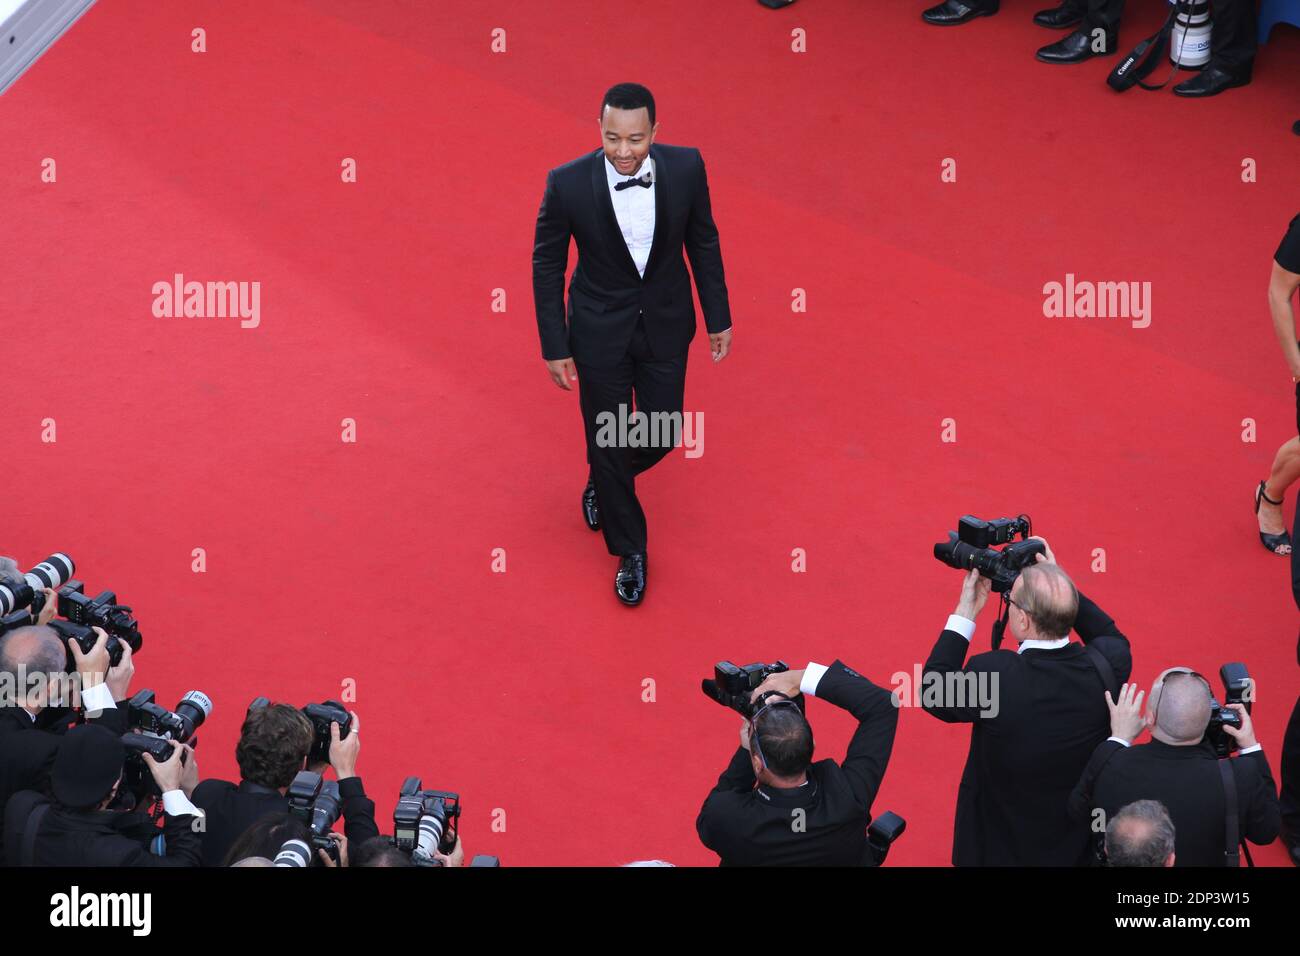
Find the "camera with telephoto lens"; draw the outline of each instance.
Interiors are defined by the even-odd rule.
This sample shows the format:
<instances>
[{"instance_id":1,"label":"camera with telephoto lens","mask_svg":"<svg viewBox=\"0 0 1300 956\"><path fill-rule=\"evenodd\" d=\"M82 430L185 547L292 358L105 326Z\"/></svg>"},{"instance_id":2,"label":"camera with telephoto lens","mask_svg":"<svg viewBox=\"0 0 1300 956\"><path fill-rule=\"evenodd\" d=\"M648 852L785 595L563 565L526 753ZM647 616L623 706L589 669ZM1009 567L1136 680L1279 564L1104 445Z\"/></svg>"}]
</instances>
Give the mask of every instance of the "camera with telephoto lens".
<instances>
[{"instance_id":1,"label":"camera with telephoto lens","mask_svg":"<svg viewBox=\"0 0 1300 956\"><path fill-rule=\"evenodd\" d=\"M326 786L322 775L308 771L300 771L294 778L286 794L288 799L290 815L307 824L311 831L310 841L311 849L323 849L336 864L340 863L338 844L330 838L333 825L340 818L341 806L336 786Z\"/></svg>"},{"instance_id":2,"label":"camera with telephoto lens","mask_svg":"<svg viewBox=\"0 0 1300 956\"><path fill-rule=\"evenodd\" d=\"M211 699L201 691L193 690L184 695L174 711L170 711L155 702L157 696L151 689L143 689L135 694L128 703L128 726L138 729L140 733L182 743L188 743L212 711Z\"/></svg>"},{"instance_id":3,"label":"camera with telephoto lens","mask_svg":"<svg viewBox=\"0 0 1300 956\"><path fill-rule=\"evenodd\" d=\"M1225 758L1238 749L1239 744L1235 737L1225 731L1223 727L1228 726L1239 731L1243 725L1240 716L1225 705L1241 704L1249 715L1253 699L1253 682L1244 663L1228 663L1221 666L1219 674L1225 690L1223 705L1211 695L1211 716L1205 737L1213 746L1219 758Z\"/></svg>"},{"instance_id":4,"label":"camera with telephoto lens","mask_svg":"<svg viewBox=\"0 0 1300 956\"><path fill-rule=\"evenodd\" d=\"M45 605L44 589L58 590L71 579L75 571L75 562L64 553L55 553L17 579L15 570L15 579L10 581L0 581L0 635L10 629L33 624Z\"/></svg>"},{"instance_id":5,"label":"camera with telephoto lens","mask_svg":"<svg viewBox=\"0 0 1300 956\"><path fill-rule=\"evenodd\" d=\"M977 569L981 575L992 582L992 591L997 593L1008 592L1024 568L1036 562L1036 555L1045 553L1043 542L1027 540L1031 533L1031 520L1025 515L988 521L968 515L961 517L957 532L949 532L948 541L934 545L934 558L958 570ZM1000 551L993 545L1005 545ZM1017 536L1025 540L1014 541Z\"/></svg>"},{"instance_id":6,"label":"camera with telephoto lens","mask_svg":"<svg viewBox=\"0 0 1300 956\"><path fill-rule=\"evenodd\" d=\"M729 661L715 663L714 679L702 679L701 688L706 696L750 719L769 697L779 692L773 691L766 692L751 703L750 698L754 690L758 687L771 675L789 671L788 665L779 660L773 664L755 663L739 666ZM793 698L802 711L805 707L803 695Z\"/></svg>"},{"instance_id":7,"label":"camera with telephoto lens","mask_svg":"<svg viewBox=\"0 0 1300 956\"><path fill-rule=\"evenodd\" d=\"M434 851L446 856L456 848L458 819L461 813L460 797L458 793L423 789L421 778L412 776L406 778L401 787L393 818L394 831L393 844L399 851L410 854L412 862L419 866L433 867L441 865L434 855Z\"/></svg>"}]
</instances>

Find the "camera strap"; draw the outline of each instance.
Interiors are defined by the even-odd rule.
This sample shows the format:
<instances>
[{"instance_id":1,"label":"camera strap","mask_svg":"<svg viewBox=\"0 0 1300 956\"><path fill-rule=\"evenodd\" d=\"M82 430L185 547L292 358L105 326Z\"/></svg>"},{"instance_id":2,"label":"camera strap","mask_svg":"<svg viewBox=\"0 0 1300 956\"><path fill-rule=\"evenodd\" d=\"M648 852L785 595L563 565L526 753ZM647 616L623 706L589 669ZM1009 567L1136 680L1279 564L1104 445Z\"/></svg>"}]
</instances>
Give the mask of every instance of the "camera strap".
<instances>
[{"instance_id":1,"label":"camera strap","mask_svg":"<svg viewBox=\"0 0 1300 956\"><path fill-rule=\"evenodd\" d=\"M1151 36L1141 41L1108 76L1106 82L1117 92L1127 91L1135 84L1149 90L1158 90L1166 85L1178 68L1177 63L1166 81L1155 87L1142 81L1153 71L1167 47L1177 13L1182 6L1181 0L1171 5L1170 11L1161 29Z\"/></svg>"},{"instance_id":2,"label":"camera strap","mask_svg":"<svg viewBox=\"0 0 1300 956\"><path fill-rule=\"evenodd\" d=\"M1085 644L1085 650L1091 662L1098 672L1102 679L1106 689L1110 691L1113 700L1118 700L1119 694L1121 688L1110 662L1101 651L1094 646Z\"/></svg>"},{"instance_id":3,"label":"camera strap","mask_svg":"<svg viewBox=\"0 0 1300 956\"><path fill-rule=\"evenodd\" d=\"M1225 864L1230 868L1240 867L1238 797L1234 774L1230 759L1224 758L1217 761L1224 791L1226 808L1225 821Z\"/></svg>"}]
</instances>

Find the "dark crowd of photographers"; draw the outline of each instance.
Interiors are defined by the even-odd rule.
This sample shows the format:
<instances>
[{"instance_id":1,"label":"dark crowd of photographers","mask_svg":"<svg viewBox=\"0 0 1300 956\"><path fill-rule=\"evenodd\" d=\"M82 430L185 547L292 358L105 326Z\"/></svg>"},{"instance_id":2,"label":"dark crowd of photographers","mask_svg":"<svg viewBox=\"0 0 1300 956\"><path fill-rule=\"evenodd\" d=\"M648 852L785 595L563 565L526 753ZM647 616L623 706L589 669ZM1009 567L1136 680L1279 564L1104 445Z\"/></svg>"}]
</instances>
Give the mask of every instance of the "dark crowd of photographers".
<instances>
[{"instance_id":1,"label":"dark crowd of photographers","mask_svg":"<svg viewBox=\"0 0 1300 956\"><path fill-rule=\"evenodd\" d=\"M457 828L461 805L458 794L424 789L418 777L405 780L393 811L391 833L382 833L356 767L361 746L359 717L334 700L300 708L259 698L249 706L236 748L240 782L201 778L194 744L212 705L204 694L190 691L172 711L160 705L150 690L131 691L135 654L144 642L135 621L110 591L87 599L68 556L57 553L24 575L10 559L0 559L0 676L4 706L0 707L0 859L8 866L125 866L164 867L221 866L466 866ZM481 856L468 865L497 866L495 858Z\"/></svg>"},{"instance_id":2,"label":"dark crowd of photographers","mask_svg":"<svg viewBox=\"0 0 1300 956\"><path fill-rule=\"evenodd\" d=\"M1234 866L1249 859L1248 844L1268 844L1281 833L1294 862L1300 863L1300 701L1290 720L1283 745L1281 798L1252 724L1255 685L1241 664L1223 665L1223 703L1208 680L1185 666L1165 668L1147 693L1131 683L1132 646L1111 617L1077 588L1024 516L987 522L967 516L934 556L965 573L959 599L924 664L888 690L844 663L717 665L704 694L742 715L738 746L697 816L698 837L727 865L880 865L907 825L897 813L872 811L890 759L901 707L914 706L945 722L969 725L969 748L956 799L951 860L958 866ZM110 591L88 598L67 555L56 554L25 574L9 558L0 561L0 860L11 866L466 866L458 834L459 794L426 789L417 777L404 781L385 834L358 773L360 718L335 700L298 707L258 698L249 705L235 749L239 782L201 778L194 744L212 704L195 690L170 711L148 690L131 691L141 636L135 621ZM858 723L843 759L814 759L814 734L805 710L811 697L847 710ZM993 594L1000 604L990 652L971 654L976 620ZM477 857L468 866L499 866L494 857ZM1016 649L1000 647L1009 632Z\"/></svg>"}]
</instances>

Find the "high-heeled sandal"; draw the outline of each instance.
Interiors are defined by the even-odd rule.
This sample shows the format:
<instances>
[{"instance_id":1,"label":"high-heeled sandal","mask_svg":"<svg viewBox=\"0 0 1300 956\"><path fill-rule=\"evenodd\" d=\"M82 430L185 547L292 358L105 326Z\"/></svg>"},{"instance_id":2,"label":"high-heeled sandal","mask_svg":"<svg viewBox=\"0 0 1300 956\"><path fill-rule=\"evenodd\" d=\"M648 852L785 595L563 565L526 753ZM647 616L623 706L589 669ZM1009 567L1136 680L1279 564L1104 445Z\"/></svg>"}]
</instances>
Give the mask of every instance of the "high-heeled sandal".
<instances>
[{"instance_id":1,"label":"high-heeled sandal","mask_svg":"<svg viewBox=\"0 0 1300 956\"><path fill-rule=\"evenodd\" d=\"M1272 553L1285 556L1289 554L1292 546L1290 534L1286 531L1276 534L1270 534L1260 531L1259 535L1263 546ZM1267 481L1265 480L1260 482L1255 495L1255 512L1257 516L1261 505L1261 500L1280 507L1284 502L1272 499L1265 492ZM1286 547L1286 551L1278 550L1282 547Z\"/></svg>"}]
</instances>

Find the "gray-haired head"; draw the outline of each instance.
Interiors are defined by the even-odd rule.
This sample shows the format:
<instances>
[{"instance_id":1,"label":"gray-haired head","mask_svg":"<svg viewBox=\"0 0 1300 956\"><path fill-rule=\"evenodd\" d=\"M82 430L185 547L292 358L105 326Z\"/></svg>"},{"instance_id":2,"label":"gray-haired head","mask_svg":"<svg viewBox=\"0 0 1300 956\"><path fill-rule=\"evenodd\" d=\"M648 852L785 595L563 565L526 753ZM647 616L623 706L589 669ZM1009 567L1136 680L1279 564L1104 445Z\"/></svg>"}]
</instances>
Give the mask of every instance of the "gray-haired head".
<instances>
[{"instance_id":1,"label":"gray-haired head","mask_svg":"<svg viewBox=\"0 0 1300 956\"><path fill-rule=\"evenodd\" d=\"M1172 865L1175 851L1175 828L1166 808L1158 801L1147 799L1133 802L1123 807L1108 823L1105 835L1106 858L1112 867L1163 867Z\"/></svg>"}]
</instances>

